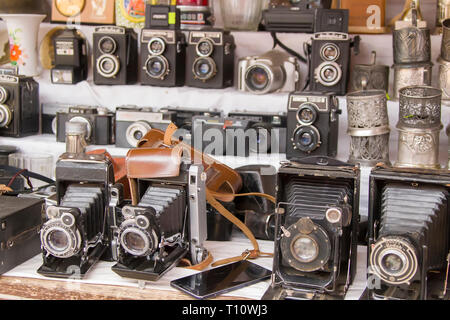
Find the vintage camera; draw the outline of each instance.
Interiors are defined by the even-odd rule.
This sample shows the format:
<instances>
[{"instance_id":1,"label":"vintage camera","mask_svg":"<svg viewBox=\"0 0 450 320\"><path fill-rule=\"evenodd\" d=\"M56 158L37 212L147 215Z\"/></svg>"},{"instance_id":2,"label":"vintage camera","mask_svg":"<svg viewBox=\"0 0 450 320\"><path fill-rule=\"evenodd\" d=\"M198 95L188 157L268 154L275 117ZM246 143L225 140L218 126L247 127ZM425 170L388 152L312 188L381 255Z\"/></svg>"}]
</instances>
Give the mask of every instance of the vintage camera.
<instances>
[{"instance_id":1,"label":"vintage camera","mask_svg":"<svg viewBox=\"0 0 450 320\"><path fill-rule=\"evenodd\" d=\"M38 133L39 129L39 84L33 78L3 73L0 68L0 136L17 137L21 137Z\"/></svg>"},{"instance_id":2,"label":"vintage camera","mask_svg":"<svg viewBox=\"0 0 450 320\"><path fill-rule=\"evenodd\" d=\"M266 153L270 152L277 153L283 148L284 144L281 140L282 131L281 124L283 121L282 115L278 114L254 115L250 114L240 114L236 117L229 116L227 117L207 117L199 116L193 117L192 134L192 144L194 148L208 154L219 156L225 155L246 157L253 153ZM256 122L261 119L264 122Z\"/></svg>"},{"instance_id":3,"label":"vintage camera","mask_svg":"<svg viewBox=\"0 0 450 320\"><path fill-rule=\"evenodd\" d=\"M446 291L448 278L449 252L450 172L445 170L400 169L384 167L376 167L370 174L369 209L368 278L368 298L386 300L420 300L449 299Z\"/></svg>"},{"instance_id":4,"label":"vintage camera","mask_svg":"<svg viewBox=\"0 0 450 320\"><path fill-rule=\"evenodd\" d=\"M37 199L21 198L9 196L0 196L0 206L2 209L0 220L0 275L12 269L22 263L39 254L40 250L39 230L42 223L42 218L41 214L43 203L43 199Z\"/></svg>"},{"instance_id":5,"label":"vintage camera","mask_svg":"<svg viewBox=\"0 0 450 320\"><path fill-rule=\"evenodd\" d=\"M56 137L58 142L65 142L65 125L67 121L72 122L81 122L86 123L87 127L86 140L89 144L96 145L107 145L114 144L115 140L114 131L114 114L110 112L105 108L95 108L84 106L79 106L75 107L70 107L68 112L57 112L57 132Z\"/></svg>"},{"instance_id":6,"label":"vintage camera","mask_svg":"<svg viewBox=\"0 0 450 320\"><path fill-rule=\"evenodd\" d=\"M254 129L256 136L256 145L252 144L252 138L250 138L250 153L286 153L286 141L287 119L286 113L280 113L260 112L256 113L246 112L235 112L237 111L228 113L228 117L240 120L248 120L249 124L246 131L250 137Z\"/></svg>"},{"instance_id":7,"label":"vintage camera","mask_svg":"<svg viewBox=\"0 0 450 320\"><path fill-rule=\"evenodd\" d=\"M96 27L93 36L94 58L93 56L94 74L94 83L98 85L121 85L132 84L137 81L137 62L138 58L137 47L137 36L133 29L114 26L103 26Z\"/></svg>"},{"instance_id":8,"label":"vintage camera","mask_svg":"<svg viewBox=\"0 0 450 320\"><path fill-rule=\"evenodd\" d=\"M67 113L70 107L69 105L65 105L49 103L45 103L41 105L40 120L40 132L43 134L52 134L57 135L57 119L56 115L58 112L63 113Z\"/></svg>"},{"instance_id":9,"label":"vintage camera","mask_svg":"<svg viewBox=\"0 0 450 320\"><path fill-rule=\"evenodd\" d=\"M349 77L351 50L353 46L355 54L359 54L359 35L353 41L347 33L339 32L319 32L314 34L311 42L305 45L308 56L309 64L309 87L310 91L319 92L332 92L338 95L344 95L347 91L347 85Z\"/></svg>"},{"instance_id":10,"label":"vintage camera","mask_svg":"<svg viewBox=\"0 0 450 320\"><path fill-rule=\"evenodd\" d=\"M51 81L55 84L75 84L87 79L88 69L88 61L86 40L80 35L76 29L72 29L66 28L53 39L54 52L55 56L55 66L51 71Z\"/></svg>"},{"instance_id":11,"label":"vintage camera","mask_svg":"<svg viewBox=\"0 0 450 320\"><path fill-rule=\"evenodd\" d=\"M112 267L112 270L121 276L131 278L150 281L156 281L169 270L176 266L183 257L190 254L192 263L196 264L204 260L206 256L206 252L203 247L203 243L206 239L206 212L205 181L202 177L203 167L185 162L181 165L179 177L175 177L155 179L138 179L138 191L140 195L140 201L136 206L128 205L122 208L121 221L115 229L113 245L114 251L117 256L118 263Z\"/></svg>"},{"instance_id":12,"label":"vintage camera","mask_svg":"<svg viewBox=\"0 0 450 320\"><path fill-rule=\"evenodd\" d=\"M57 205L47 207L43 224L40 233L43 255L43 263L37 272L45 276L61 278L82 278L99 259L109 260L112 253L108 250L111 235L107 227L117 214L116 209L120 203L122 186L114 184L113 163L103 154L90 155L83 153L64 153L59 159L56 166Z\"/></svg>"},{"instance_id":13,"label":"vintage camera","mask_svg":"<svg viewBox=\"0 0 450 320\"><path fill-rule=\"evenodd\" d=\"M338 99L333 95L329 93L323 93L304 92L300 93L291 93L289 97L288 108L286 155L287 159L300 158L310 156L324 156L335 157L337 153L339 124L339 116L341 112Z\"/></svg>"},{"instance_id":14,"label":"vintage camera","mask_svg":"<svg viewBox=\"0 0 450 320\"><path fill-rule=\"evenodd\" d=\"M291 92L300 90L300 64L297 58L289 55L283 51L271 50L259 56L253 56L240 59L238 66L238 89L242 91L248 91L257 94L264 94L274 92Z\"/></svg>"},{"instance_id":15,"label":"vintage camera","mask_svg":"<svg viewBox=\"0 0 450 320\"><path fill-rule=\"evenodd\" d=\"M190 31L188 37L188 45L186 51L186 85L191 87L208 88L214 88L219 89L229 87L233 85L234 56L235 46L234 37L228 32L221 30L212 30L210 31Z\"/></svg>"},{"instance_id":16,"label":"vintage camera","mask_svg":"<svg viewBox=\"0 0 450 320\"><path fill-rule=\"evenodd\" d=\"M263 11L263 22L266 31L277 32L288 32L309 33L325 31L344 32L348 32L348 28L349 14L348 10L338 9L330 9L332 2L327 0L323 1L291 0L272 0L269 5L268 9Z\"/></svg>"},{"instance_id":17,"label":"vintage camera","mask_svg":"<svg viewBox=\"0 0 450 320\"><path fill-rule=\"evenodd\" d=\"M262 299L343 299L356 274L357 241L357 231L359 219L359 183L360 177L359 168L330 158L311 157L298 162L289 162L282 165L278 174L278 187L276 216L275 243L272 283Z\"/></svg>"},{"instance_id":18,"label":"vintage camera","mask_svg":"<svg viewBox=\"0 0 450 320\"><path fill-rule=\"evenodd\" d=\"M141 73L141 84L148 85L168 87L183 86L185 79L185 70L184 66L186 53L185 42L185 35L179 30L143 29L141 33L141 44L140 65L143 70Z\"/></svg>"},{"instance_id":19,"label":"vintage camera","mask_svg":"<svg viewBox=\"0 0 450 320\"><path fill-rule=\"evenodd\" d=\"M137 147L138 142L146 135L146 133L152 129L158 129L165 131L170 123L174 122L176 117L176 112L153 112L151 109L141 108L120 107L116 109L115 117L116 129L115 137L116 135L116 147L127 148L132 148Z\"/></svg>"},{"instance_id":20,"label":"vintage camera","mask_svg":"<svg viewBox=\"0 0 450 320\"><path fill-rule=\"evenodd\" d=\"M222 116L222 112L215 109L210 110L192 109L188 109L176 107L160 108L160 112L166 113L167 112L176 112L176 118L174 122L178 129L173 135L173 137L179 140L184 142L185 144L192 145L192 127L193 117L198 116L212 117L216 118Z\"/></svg>"}]
</instances>

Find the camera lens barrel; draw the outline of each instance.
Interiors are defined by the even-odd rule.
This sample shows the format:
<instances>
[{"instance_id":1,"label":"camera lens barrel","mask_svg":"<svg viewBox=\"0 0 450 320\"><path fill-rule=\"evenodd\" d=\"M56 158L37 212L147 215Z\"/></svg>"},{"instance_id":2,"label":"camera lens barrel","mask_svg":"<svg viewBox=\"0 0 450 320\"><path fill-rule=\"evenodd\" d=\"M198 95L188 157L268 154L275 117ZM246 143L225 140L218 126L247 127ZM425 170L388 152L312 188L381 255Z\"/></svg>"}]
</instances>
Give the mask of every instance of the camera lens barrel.
<instances>
[{"instance_id":1,"label":"camera lens barrel","mask_svg":"<svg viewBox=\"0 0 450 320\"><path fill-rule=\"evenodd\" d=\"M108 36L103 36L98 42L98 48L102 54L113 54L117 49L117 44L115 40L112 37Z\"/></svg>"},{"instance_id":2,"label":"camera lens barrel","mask_svg":"<svg viewBox=\"0 0 450 320\"><path fill-rule=\"evenodd\" d=\"M322 85L327 87L331 87L335 85L341 81L342 77L342 70L339 64L333 61L325 61L318 66L315 71L315 77L316 81Z\"/></svg>"},{"instance_id":3,"label":"camera lens barrel","mask_svg":"<svg viewBox=\"0 0 450 320\"><path fill-rule=\"evenodd\" d=\"M120 70L120 61L116 56L109 54L105 54L98 58L96 67L98 73L102 76L106 78L112 78L116 76L119 72Z\"/></svg>"},{"instance_id":4,"label":"camera lens barrel","mask_svg":"<svg viewBox=\"0 0 450 320\"><path fill-rule=\"evenodd\" d=\"M195 78L200 80L202 81L206 81L212 79L217 73L217 67L215 62L212 58L208 57L199 57L194 61L192 69Z\"/></svg>"},{"instance_id":5,"label":"camera lens barrel","mask_svg":"<svg viewBox=\"0 0 450 320\"><path fill-rule=\"evenodd\" d=\"M145 64L145 70L146 72L151 78L156 79L163 79L168 75L170 71L169 68L169 64L167 60L164 56L160 55L156 55L154 56L149 56Z\"/></svg>"},{"instance_id":6,"label":"camera lens barrel","mask_svg":"<svg viewBox=\"0 0 450 320\"><path fill-rule=\"evenodd\" d=\"M313 126L299 126L295 131L293 137L293 141L296 148L301 151L308 153L313 151L319 147L321 143L321 139L320 134L317 128Z\"/></svg>"},{"instance_id":7,"label":"camera lens barrel","mask_svg":"<svg viewBox=\"0 0 450 320\"><path fill-rule=\"evenodd\" d=\"M126 130L125 136L127 141L131 146L136 147L138 143L145 135L148 132L152 129L150 125L146 122L144 121L139 121L132 123Z\"/></svg>"},{"instance_id":8,"label":"camera lens barrel","mask_svg":"<svg viewBox=\"0 0 450 320\"><path fill-rule=\"evenodd\" d=\"M0 86L0 104L1 104L5 103L8 98L8 92L4 87Z\"/></svg>"},{"instance_id":9,"label":"camera lens barrel","mask_svg":"<svg viewBox=\"0 0 450 320\"><path fill-rule=\"evenodd\" d=\"M1 104L0 105L0 128L6 127L7 126L11 123L12 119L12 114L8 106Z\"/></svg>"}]
</instances>

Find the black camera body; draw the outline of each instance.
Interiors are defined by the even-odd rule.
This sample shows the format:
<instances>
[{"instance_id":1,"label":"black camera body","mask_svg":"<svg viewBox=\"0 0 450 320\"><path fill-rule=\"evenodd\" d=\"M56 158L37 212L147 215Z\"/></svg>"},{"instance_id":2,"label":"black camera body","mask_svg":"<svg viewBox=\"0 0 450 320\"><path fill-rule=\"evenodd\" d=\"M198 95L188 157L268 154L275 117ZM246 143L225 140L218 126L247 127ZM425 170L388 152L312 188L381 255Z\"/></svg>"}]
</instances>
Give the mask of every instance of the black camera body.
<instances>
[{"instance_id":1,"label":"black camera body","mask_svg":"<svg viewBox=\"0 0 450 320\"><path fill-rule=\"evenodd\" d=\"M0 213L0 243L1 247L0 254L0 275L12 269L22 263L39 254L40 250L39 230L42 223L42 216L41 214L44 201L41 199L35 199L21 198L9 196L0 196L0 206L2 209Z\"/></svg>"},{"instance_id":2,"label":"black camera body","mask_svg":"<svg viewBox=\"0 0 450 320\"><path fill-rule=\"evenodd\" d=\"M49 103L45 103L41 105L40 120L40 133L45 134L50 134L57 135L57 118L56 114L59 112L63 112L67 113L70 107L69 105L65 105Z\"/></svg>"},{"instance_id":3,"label":"black camera body","mask_svg":"<svg viewBox=\"0 0 450 320\"><path fill-rule=\"evenodd\" d=\"M113 247L118 263L112 267L113 271L123 277L151 281L155 281L178 264L181 259L190 253L191 260L195 265L205 259L205 252L201 247L206 238L206 213L205 186L201 176L203 172L203 167L184 162L180 166L180 175L176 177L145 179L137 179L137 188L139 195L139 203L135 205L128 205L123 207L116 227L113 231L114 235Z\"/></svg>"},{"instance_id":4,"label":"black camera body","mask_svg":"<svg viewBox=\"0 0 450 320\"><path fill-rule=\"evenodd\" d=\"M186 50L186 60L185 64L186 72L186 85L191 87L220 89L232 86L234 78L234 61L235 43L234 38L228 31L218 30L198 31L190 31L188 37L188 42Z\"/></svg>"},{"instance_id":5,"label":"black camera body","mask_svg":"<svg viewBox=\"0 0 450 320\"><path fill-rule=\"evenodd\" d=\"M333 95L329 93L299 92L301 93L291 93L289 97L287 121L287 131L286 154L287 159L301 158L311 156L324 156L335 157L337 153L338 143L339 119L340 112L338 99Z\"/></svg>"},{"instance_id":6,"label":"black camera body","mask_svg":"<svg viewBox=\"0 0 450 320\"><path fill-rule=\"evenodd\" d=\"M0 136L17 137L21 137L38 133L39 129L39 84L33 78L21 76L4 74L0 74Z\"/></svg>"},{"instance_id":7,"label":"black camera body","mask_svg":"<svg viewBox=\"0 0 450 320\"><path fill-rule=\"evenodd\" d=\"M263 22L266 31L275 32L286 32L311 33L324 31L347 32L348 28L349 12L345 9L330 9L331 5L331 1L302 1L272 1L268 9L263 11Z\"/></svg>"},{"instance_id":8,"label":"black camera body","mask_svg":"<svg viewBox=\"0 0 450 320\"><path fill-rule=\"evenodd\" d=\"M127 148L132 148L137 147L138 142L152 129L158 129L164 131L166 130L170 123L175 122L176 116L176 112L155 112L149 109L143 108L136 108L120 107L116 109L115 127L116 131L115 135L116 139L116 147Z\"/></svg>"},{"instance_id":9,"label":"black camera body","mask_svg":"<svg viewBox=\"0 0 450 320\"><path fill-rule=\"evenodd\" d=\"M286 145L287 117L286 113L280 113L260 112L256 113L250 112L228 112L228 117L240 120L247 120L250 122L247 130L255 130L257 135L257 147L250 146L250 152L257 153L286 153Z\"/></svg>"},{"instance_id":10,"label":"black camera body","mask_svg":"<svg viewBox=\"0 0 450 320\"><path fill-rule=\"evenodd\" d=\"M93 36L93 48L94 83L98 85L119 85L134 84L137 80L138 59L137 44L137 35L133 29L115 26L101 26L95 28Z\"/></svg>"},{"instance_id":11,"label":"black camera body","mask_svg":"<svg viewBox=\"0 0 450 320\"><path fill-rule=\"evenodd\" d=\"M62 278L83 278L95 263L100 259L111 260L111 252L108 248L111 240L111 234L108 227L117 214L116 210L123 196L123 186L114 184L114 177L113 164L104 154L96 155L66 153L61 156L56 165L57 205L47 207L43 225L40 232L43 256L43 265L36 271L44 276Z\"/></svg>"},{"instance_id":12,"label":"black camera body","mask_svg":"<svg viewBox=\"0 0 450 320\"><path fill-rule=\"evenodd\" d=\"M369 207L367 298L377 300L448 300L448 293L444 291L447 281L449 245L450 181L450 174L448 170L399 169L379 166L373 169L370 176Z\"/></svg>"},{"instance_id":13,"label":"black camera body","mask_svg":"<svg viewBox=\"0 0 450 320\"><path fill-rule=\"evenodd\" d=\"M180 9L178 9L176 5L153 5L147 2L145 12L145 29L155 28L158 29L167 29L180 30Z\"/></svg>"},{"instance_id":14,"label":"black camera body","mask_svg":"<svg viewBox=\"0 0 450 320\"><path fill-rule=\"evenodd\" d=\"M76 29L70 29L68 28L64 30L53 39L54 52L55 56L55 66L51 71L51 81L55 84L75 84L87 79L88 71L88 57L86 40L78 33Z\"/></svg>"},{"instance_id":15,"label":"black camera body","mask_svg":"<svg viewBox=\"0 0 450 320\"><path fill-rule=\"evenodd\" d=\"M284 163L278 172L277 191L277 202L275 232L275 244L272 283L262 299L343 299L356 274L357 250L357 236L359 217L359 187L360 175L359 168L325 157L312 157L296 162Z\"/></svg>"},{"instance_id":16,"label":"black camera body","mask_svg":"<svg viewBox=\"0 0 450 320\"><path fill-rule=\"evenodd\" d=\"M359 37L355 37L355 42L349 37L348 33L340 32L318 32L314 34L310 44L308 44L309 66L309 80L310 78L309 90L316 92L331 92L340 95L346 95L350 69L351 49L353 45L356 55L359 51Z\"/></svg>"},{"instance_id":17,"label":"black camera body","mask_svg":"<svg viewBox=\"0 0 450 320\"><path fill-rule=\"evenodd\" d=\"M114 123L115 121L114 114L110 112L105 108L96 108L81 106L70 107L68 112L57 112L57 131L56 138L58 142L65 142L65 124L67 121L74 122L82 122L86 123L87 127L86 142L93 145L109 145L114 144L115 140L114 129Z\"/></svg>"},{"instance_id":18,"label":"black camera body","mask_svg":"<svg viewBox=\"0 0 450 320\"><path fill-rule=\"evenodd\" d=\"M183 86L185 82L185 70L184 66L186 54L185 40L185 36L180 30L144 29L141 32L141 52L140 56L141 76L141 84L147 85L167 87Z\"/></svg>"}]
</instances>

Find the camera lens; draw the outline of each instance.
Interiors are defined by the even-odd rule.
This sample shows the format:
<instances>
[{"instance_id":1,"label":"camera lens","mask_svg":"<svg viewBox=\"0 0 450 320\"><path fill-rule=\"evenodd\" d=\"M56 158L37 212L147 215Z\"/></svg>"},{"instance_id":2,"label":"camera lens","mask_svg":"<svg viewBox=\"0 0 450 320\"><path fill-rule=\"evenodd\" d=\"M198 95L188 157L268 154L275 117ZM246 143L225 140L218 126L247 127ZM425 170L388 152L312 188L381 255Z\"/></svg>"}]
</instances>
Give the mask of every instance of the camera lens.
<instances>
[{"instance_id":1,"label":"camera lens","mask_svg":"<svg viewBox=\"0 0 450 320\"><path fill-rule=\"evenodd\" d=\"M145 241L142 236L136 233L135 233L129 232L131 233L126 234L125 238L125 242L128 247L129 248L134 251L139 252L137 251L141 251L145 248L146 244Z\"/></svg>"},{"instance_id":2,"label":"camera lens","mask_svg":"<svg viewBox=\"0 0 450 320\"><path fill-rule=\"evenodd\" d=\"M125 135L127 142L133 147L137 147L138 142L144 137L147 132L151 130L151 126L146 122L144 121L138 121L136 122L131 124L127 129Z\"/></svg>"},{"instance_id":3,"label":"camera lens","mask_svg":"<svg viewBox=\"0 0 450 320\"><path fill-rule=\"evenodd\" d=\"M164 77L168 74L169 70L168 66L168 62L164 56L152 56L147 60L145 69L147 74L152 78L159 79L164 79Z\"/></svg>"},{"instance_id":4,"label":"camera lens","mask_svg":"<svg viewBox=\"0 0 450 320\"><path fill-rule=\"evenodd\" d=\"M404 265L402 258L397 254L390 253L392 254L390 254L385 255L382 259L382 264L384 269L389 273L394 274L398 273L403 269Z\"/></svg>"},{"instance_id":5,"label":"camera lens","mask_svg":"<svg viewBox=\"0 0 450 320\"><path fill-rule=\"evenodd\" d=\"M115 40L107 35L99 40L99 42L98 46L100 51L104 54L113 54L116 50L117 46Z\"/></svg>"},{"instance_id":6,"label":"camera lens","mask_svg":"<svg viewBox=\"0 0 450 320\"><path fill-rule=\"evenodd\" d=\"M294 133L293 141L296 148L303 152L312 152L320 146L320 134L318 130L313 126L299 126Z\"/></svg>"},{"instance_id":7,"label":"camera lens","mask_svg":"<svg viewBox=\"0 0 450 320\"><path fill-rule=\"evenodd\" d=\"M317 111L318 107L315 105L310 103L306 103L306 104L301 105L297 113L297 121L302 124L305 125L310 125L314 123L316 121L317 117Z\"/></svg>"},{"instance_id":8,"label":"camera lens","mask_svg":"<svg viewBox=\"0 0 450 320\"><path fill-rule=\"evenodd\" d=\"M319 66L316 70L315 79L321 84L325 86L333 86L337 84L341 79L342 77L342 72L341 68L337 63L333 62L325 62L320 65Z\"/></svg>"},{"instance_id":9,"label":"camera lens","mask_svg":"<svg viewBox=\"0 0 450 320\"><path fill-rule=\"evenodd\" d=\"M148 44L148 50L150 54L155 55L161 55L165 50L165 43L162 39L158 38L154 38L150 40Z\"/></svg>"},{"instance_id":10,"label":"camera lens","mask_svg":"<svg viewBox=\"0 0 450 320\"><path fill-rule=\"evenodd\" d=\"M258 66L254 66L256 67L251 67L247 72L245 81L250 90L255 91L262 91L267 88L270 82L270 76L266 69L262 67Z\"/></svg>"},{"instance_id":11,"label":"camera lens","mask_svg":"<svg viewBox=\"0 0 450 320\"><path fill-rule=\"evenodd\" d=\"M213 42L209 39L201 39L203 40L199 41L196 47L196 51L198 55L203 57L210 56L213 52L214 46Z\"/></svg>"},{"instance_id":12,"label":"camera lens","mask_svg":"<svg viewBox=\"0 0 450 320\"><path fill-rule=\"evenodd\" d=\"M59 252L63 252L68 249L70 241L67 235L64 231L57 229L56 230L50 231L47 237L47 242L50 246L52 250L52 251Z\"/></svg>"},{"instance_id":13,"label":"camera lens","mask_svg":"<svg viewBox=\"0 0 450 320\"><path fill-rule=\"evenodd\" d=\"M211 79L216 73L216 66L214 60L208 57L204 58L198 58L194 63L193 68L193 72L196 78L201 80L204 81Z\"/></svg>"},{"instance_id":14,"label":"camera lens","mask_svg":"<svg viewBox=\"0 0 450 320\"><path fill-rule=\"evenodd\" d=\"M97 62L97 70L100 75L106 78L111 78L115 76L116 76L119 71L120 67L120 61L115 56L111 55L105 55L101 57L100 57Z\"/></svg>"},{"instance_id":15,"label":"camera lens","mask_svg":"<svg viewBox=\"0 0 450 320\"><path fill-rule=\"evenodd\" d=\"M335 61L339 58L340 54L340 50L339 49L335 44L329 43L328 43L321 48L320 54L322 59L328 61Z\"/></svg>"},{"instance_id":16,"label":"camera lens","mask_svg":"<svg viewBox=\"0 0 450 320\"><path fill-rule=\"evenodd\" d=\"M12 119L12 114L10 110L6 105L1 105L0 103L0 129L9 125Z\"/></svg>"},{"instance_id":17,"label":"camera lens","mask_svg":"<svg viewBox=\"0 0 450 320\"><path fill-rule=\"evenodd\" d=\"M153 241L147 233L142 230L134 226L126 228L121 234L120 237L120 241L121 245L125 251L132 255L137 256L143 256L149 253L150 249L154 247Z\"/></svg>"},{"instance_id":18,"label":"camera lens","mask_svg":"<svg viewBox=\"0 0 450 320\"><path fill-rule=\"evenodd\" d=\"M0 104L1 104L5 103L8 98L8 92L5 88L1 87L0 88Z\"/></svg>"},{"instance_id":19,"label":"camera lens","mask_svg":"<svg viewBox=\"0 0 450 320\"><path fill-rule=\"evenodd\" d=\"M299 238L292 242L292 250L296 258L303 263L307 263L315 260L318 255L318 246L316 242L312 238L304 236L300 236Z\"/></svg>"}]
</instances>

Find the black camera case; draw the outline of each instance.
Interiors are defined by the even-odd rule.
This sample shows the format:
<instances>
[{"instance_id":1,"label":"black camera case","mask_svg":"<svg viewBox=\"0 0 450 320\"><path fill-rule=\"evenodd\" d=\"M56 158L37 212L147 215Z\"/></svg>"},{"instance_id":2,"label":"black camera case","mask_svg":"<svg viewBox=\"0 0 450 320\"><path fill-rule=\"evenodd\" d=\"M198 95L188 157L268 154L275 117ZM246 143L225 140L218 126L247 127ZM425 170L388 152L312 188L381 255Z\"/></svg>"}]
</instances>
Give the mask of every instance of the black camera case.
<instances>
[{"instance_id":1,"label":"black camera case","mask_svg":"<svg viewBox=\"0 0 450 320\"><path fill-rule=\"evenodd\" d=\"M114 144L115 140L114 129L114 123L115 121L114 114L107 111L108 110L86 107L71 107L68 112L57 112L57 129L56 140L59 142L65 142L66 133L65 130L65 123L68 121L79 121L86 122L88 129L88 133L86 140L89 144L96 145L109 145Z\"/></svg>"},{"instance_id":2,"label":"black camera case","mask_svg":"<svg viewBox=\"0 0 450 320\"><path fill-rule=\"evenodd\" d=\"M339 128L339 116L341 112L337 98L333 94L329 93L301 92L294 92L289 95L287 122L287 130L286 155L287 159L297 159L312 156L324 156L333 157L337 156ZM303 111L307 113L305 115L309 121L302 121L299 115ZM302 137L309 143L302 143Z\"/></svg>"},{"instance_id":3,"label":"black camera case","mask_svg":"<svg viewBox=\"0 0 450 320\"><path fill-rule=\"evenodd\" d=\"M115 26L102 26L96 27L93 36L93 53L94 83L98 85L119 85L134 84L137 80L138 59L137 36L133 29ZM110 69L105 69L105 65L109 65ZM110 46L112 47L102 47L102 45Z\"/></svg>"},{"instance_id":4,"label":"black camera case","mask_svg":"<svg viewBox=\"0 0 450 320\"><path fill-rule=\"evenodd\" d=\"M235 43L234 38L229 32L217 29L213 29L206 31L190 31L188 37L188 42L186 50L186 61L185 65L186 71L186 85L191 87L220 89L232 86L234 78L234 61Z\"/></svg>"},{"instance_id":5,"label":"black camera case","mask_svg":"<svg viewBox=\"0 0 450 320\"><path fill-rule=\"evenodd\" d=\"M4 74L0 74L0 136L17 137L21 137L38 133L39 129L39 84L33 78L28 77Z\"/></svg>"},{"instance_id":6,"label":"black camera case","mask_svg":"<svg viewBox=\"0 0 450 320\"><path fill-rule=\"evenodd\" d=\"M66 28L59 34L54 37L53 41L55 60L55 66L51 71L51 77L52 83L59 84L75 84L87 79L88 71L88 58L87 49L88 51L86 40L80 35L76 29L72 29Z\"/></svg>"}]
</instances>

